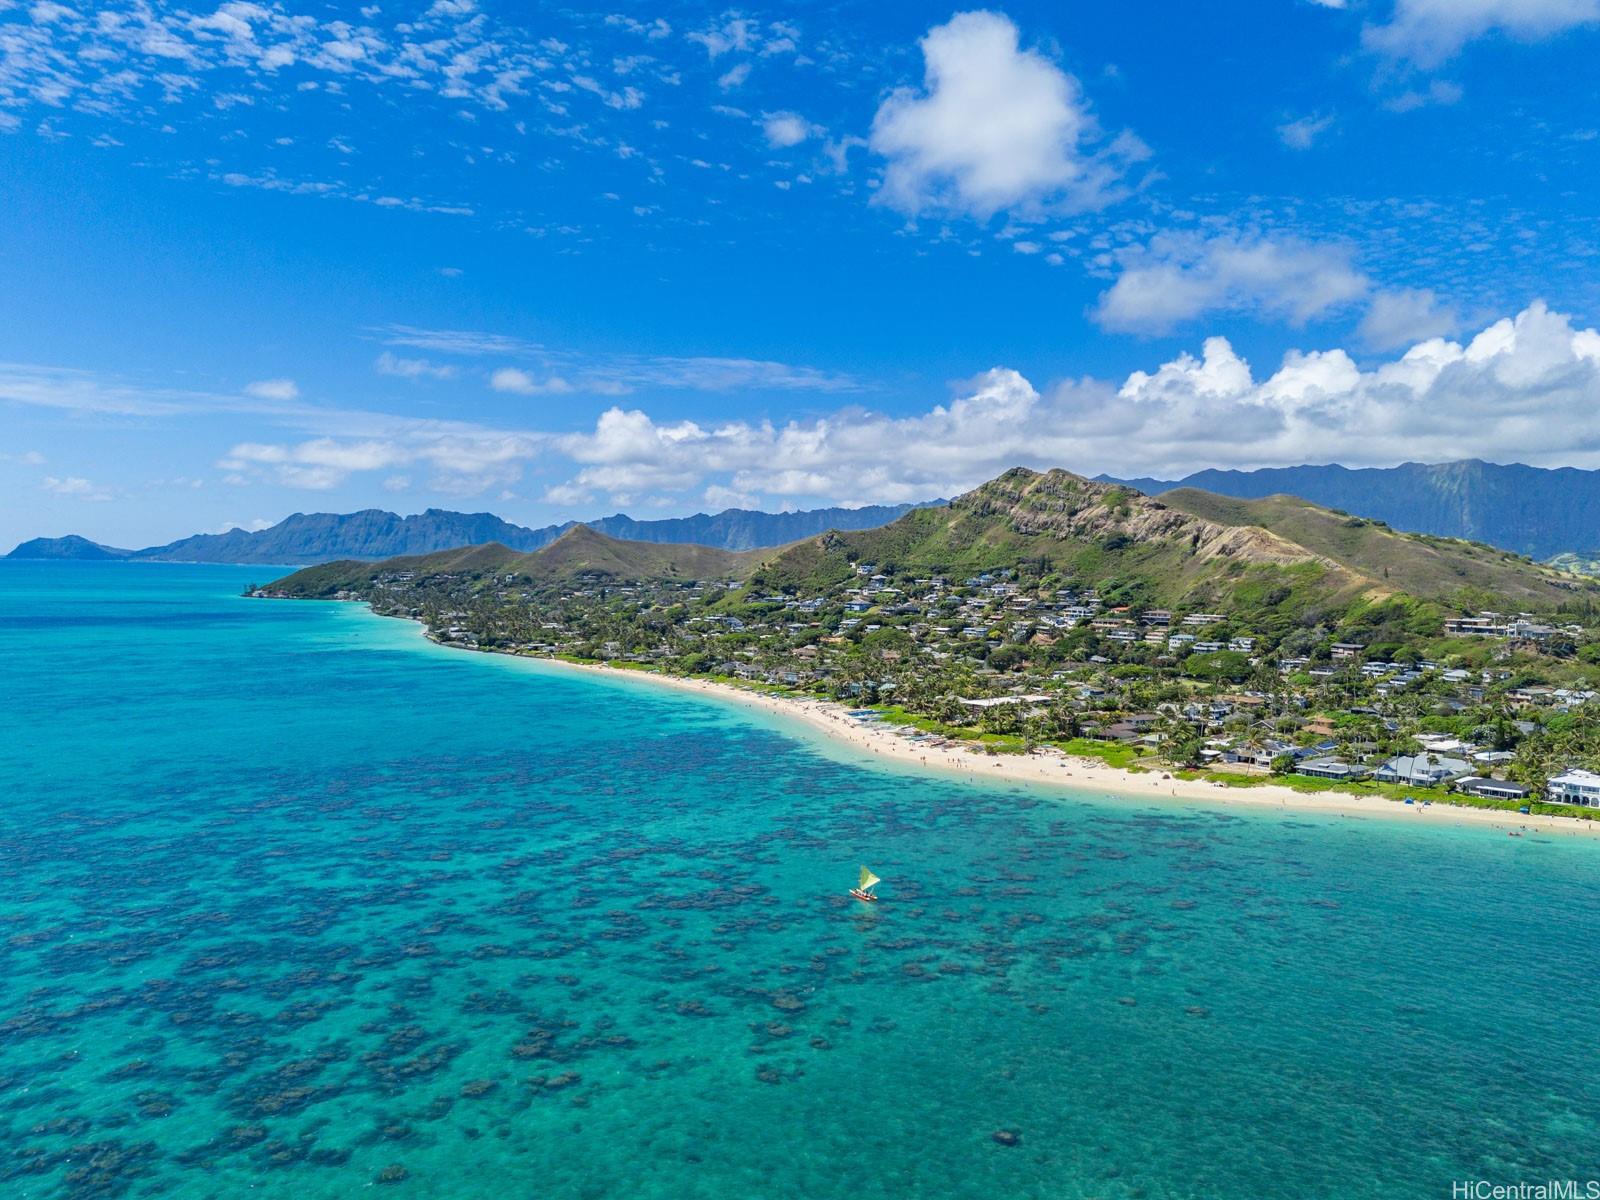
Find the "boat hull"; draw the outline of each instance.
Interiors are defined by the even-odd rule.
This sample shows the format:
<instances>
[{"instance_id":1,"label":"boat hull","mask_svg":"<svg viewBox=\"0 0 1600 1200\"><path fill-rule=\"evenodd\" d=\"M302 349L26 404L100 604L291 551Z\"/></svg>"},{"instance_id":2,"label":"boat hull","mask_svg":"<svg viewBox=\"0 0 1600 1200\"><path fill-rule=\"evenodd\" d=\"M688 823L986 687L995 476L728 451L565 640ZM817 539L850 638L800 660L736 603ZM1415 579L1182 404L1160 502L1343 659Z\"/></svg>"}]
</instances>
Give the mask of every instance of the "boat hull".
<instances>
[{"instance_id":1,"label":"boat hull","mask_svg":"<svg viewBox=\"0 0 1600 1200\"><path fill-rule=\"evenodd\" d=\"M853 888L849 891L851 896L861 901L869 903L876 903L880 899L876 895L858 888Z\"/></svg>"}]
</instances>

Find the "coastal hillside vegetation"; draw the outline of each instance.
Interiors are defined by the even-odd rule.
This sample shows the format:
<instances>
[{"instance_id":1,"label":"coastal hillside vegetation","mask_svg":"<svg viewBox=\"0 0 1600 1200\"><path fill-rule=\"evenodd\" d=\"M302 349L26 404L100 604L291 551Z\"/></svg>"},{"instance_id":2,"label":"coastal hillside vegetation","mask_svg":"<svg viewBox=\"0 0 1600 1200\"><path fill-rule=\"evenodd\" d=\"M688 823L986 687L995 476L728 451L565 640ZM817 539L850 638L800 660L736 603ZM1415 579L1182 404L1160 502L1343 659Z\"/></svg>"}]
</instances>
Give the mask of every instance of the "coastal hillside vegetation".
<instances>
[{"instance_id":1,"label":"coastal hillside vegetation","mask_svg":"<svg viewBox=\"0 0 1600 1200\"><path fill-rule=\"evenodd\" d=\"M1278 495L1256 500L1234 499L1191 488L1164 493L1160 501L1202 518L1225 525L1266 528L1323 557L1392 588L1421 597L1473 600L1473 592L1485 602L1568 607L1594 592L1577 584L1571 573L1535 563L1532 559L1477 542L1397 531L1382 522L1324 508L1294 496Z\"/></svg>"}]
</instances>

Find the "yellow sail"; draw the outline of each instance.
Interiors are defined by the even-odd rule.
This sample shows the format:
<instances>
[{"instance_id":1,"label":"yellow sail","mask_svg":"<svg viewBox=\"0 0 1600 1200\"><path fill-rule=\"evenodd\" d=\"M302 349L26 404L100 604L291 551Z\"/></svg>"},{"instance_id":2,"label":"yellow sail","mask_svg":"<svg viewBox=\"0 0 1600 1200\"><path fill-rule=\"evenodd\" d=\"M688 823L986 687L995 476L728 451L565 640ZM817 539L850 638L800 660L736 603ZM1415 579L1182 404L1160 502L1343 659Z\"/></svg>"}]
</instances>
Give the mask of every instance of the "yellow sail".
<instances>
[{"instance_id":1,"label":"yellow sail","mask_svg":"<svg viewBox=\"0 0 1600 1200\"><path fill-rule=\"evenodd\" d=\"M879 877L863 865L860 867L858 887L861 890L866 890L881 882Z\"/></svg>"}]
</instances>

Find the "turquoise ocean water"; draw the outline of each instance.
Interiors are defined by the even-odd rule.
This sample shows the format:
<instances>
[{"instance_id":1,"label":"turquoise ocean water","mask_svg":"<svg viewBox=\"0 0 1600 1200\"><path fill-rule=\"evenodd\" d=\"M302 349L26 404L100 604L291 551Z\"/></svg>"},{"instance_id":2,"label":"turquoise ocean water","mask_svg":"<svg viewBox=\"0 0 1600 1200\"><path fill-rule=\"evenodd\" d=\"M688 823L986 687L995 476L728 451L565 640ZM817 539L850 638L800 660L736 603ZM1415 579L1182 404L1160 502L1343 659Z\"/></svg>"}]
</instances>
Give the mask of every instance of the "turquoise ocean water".
<instances>
[{"instance_id":1,"label":"turquoise ocean water","mask_svg":"<svg viewBox=\"0 0 1600 1200\"><path fill-rule=\"evenodd\" d=\"M1449 1197L1452 1179L1531 1180L1600 1174L1599 845L1485 831L1037 793L878 770L743 711L650 687L429 647L412 627L341 605L246 601L236 593L263 568L0 563L0 1197L340 1197L364 1191L424 1197ZM870 911L843 895L863 860L883 874L885 902Z\"/></svg>"}]
</instances>

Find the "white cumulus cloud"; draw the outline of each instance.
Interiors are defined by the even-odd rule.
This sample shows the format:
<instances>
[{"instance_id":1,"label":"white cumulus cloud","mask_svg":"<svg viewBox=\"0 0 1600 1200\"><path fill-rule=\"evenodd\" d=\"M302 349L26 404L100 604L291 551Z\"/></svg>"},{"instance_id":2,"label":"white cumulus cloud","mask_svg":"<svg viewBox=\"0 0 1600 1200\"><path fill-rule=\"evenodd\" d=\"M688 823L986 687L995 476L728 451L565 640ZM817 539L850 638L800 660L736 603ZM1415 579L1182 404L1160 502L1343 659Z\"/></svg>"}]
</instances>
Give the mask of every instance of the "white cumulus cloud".
<instances>
[{"instance_id":1,"label":"white cumulus cloud","mask_svg":"<svg viewBox=\"0 0 1600 1200\"><path fill-rule=\"evenodd\" d=\"M1222 336L1117 382L1088 378L1039 387L1015 370L997 366L960 386L954 398L918 412L888 415L853 405L785 421L659 419L641 408L614 405L583 432L522 431L348 414L351 430L297 441L241 443L217 465L237 478L315 490L337 487L356 474L374 474L399 488L423 471L431 489L459 494L500 493L537 464L547 502L569 508L601 500L614 505L761 496L775 502L860 503L917 500L958 493L1014 465L1168 477L1208 466L1244 468L1336 460L1354 466L1464 458L1600 467L1600 334L1537 302L1461 341L1430 334L1456 317L1429 292L1378 292L1362 336L1373 343L1397 338L1406 327L1427 334L1399 354L1365 367L1343 347L1291 350L1267 373L1259 373ZM68 478L44 485L63 494L88 494L94 485Z\"/></svg>"},{"instance_id":2,"label":"white cumulus cloud","mask_svg":"<svg viewBox=\"0 0 1600 1200\"><path fill-rule=\"evenodd\" d=\"M1021 48L1018 27L1003 14L981 11L958 14L920 40L926 68L923 87L899 87L885 99L875 115L869 145L886 162L877 200L905 213L956 212L986 219L1003 210L1022 218L1063 210L1101 206L1109 198L1118 180L1120 162L1148 154L1136 139L1124 136L1099 156L1086 149L1100 134L1077 80L1038 50Z\"/></svg>"},{"instance_id":3,"label":"white cumulus cloud","mask_svg":"<svg viewBox=\"0 0 1600 1200\"><path fill-rule=\"evenodd\" d=\"M1444 461L1466 457L1594 464L1600 461L1600 333L1573 328L1569 318L1535 302L1515 317L1497 321L1464 345L1437 337L1418 343L1399 358L1362 372L1343 350L1289 353L1274 374L1259 382L1223 338L1210 339L1200 359L1184 356L1153 373L1135 372L1117 393L1124 405L1104 428L1107 434L1141 438L1137 456L1177 471L1192 463L1250 466L1336 461L1352 465L1385 465L1407 460Z\"/></svg>"},{"instance_id":4,"label":"white cumulus cloud","mask_svg":"<svg viewBox=\"0 0 1600 1200\"><path fill-rule=\"evenodd\" d=\"M1299 324L1363 297L1370 283L1354 265L1347 248L1288 239L1159 235L1147 245L1122 254L1122 273L1101 297L1095 316L1098 323L1109 330L1160 333L1210 312L1247 312Z\"/></svg>"},{"instance_id":5,"label":"white cumulus cloud","mask_svg":"<svg viewBox=\"0 0 1600 1200\"><path fill-rule=\"evenodd\" d=\"M551 448L580 467L575 477L557 486L565 503L605 493L614 502L652 489L680 492L717 486L750 495L842 503L907 501L957 493L1015 465L1062 466L1088 474L1174 476L1206 466L1249 467L1332 461L1364 466L1473 457L1600 466L1600 332L1574 328L1569 318L1537 302L1463 343L1430 337L1396 358L1365 370L1344 349L1292 351L1263 379L1221 336L1207 339L1199 356L1184 354L1149 371L1134 371L1119 385L1088 378L1040 390L1014 369L993 368L969 383L958 398L917 415L892 416L855 409L788 423L657 421L643 411L613 408L601 416L592 431L556 438Z\"/></svg>"},{"instance_id":6,"label":"white cumulus cloud","mask_svg":"<svg viewBox=\"0 0 1600 1200\"><path fill-rule=\"evenodd\" d=\"M1436 66L1453 56L1469 41L1497 32L1522 41L1537 41L1578 27L1600 25L1600 0L1396 0L1389 22L1367 26L1363 41L1371 49L1393 57L1407 59L1423 67Z\"/></svg>"},{"instance_id":7,"label":"white cumulus cloud","mask_svg":"<svg viewBox=\"0 0 1600 1200\"><path fill-rule=\"evenodd\" d=\"M1369 348L1387 350L1455 332L1460 321L1454 310L1441 303L1431 289L1395 289L1382 291L1375 295L1358 329L1359 336Z\"/></svg>"}]
</instances>

